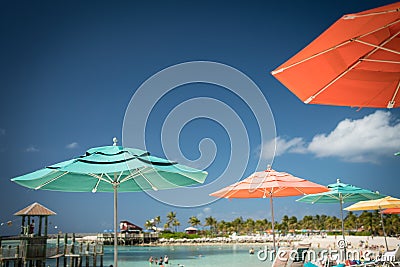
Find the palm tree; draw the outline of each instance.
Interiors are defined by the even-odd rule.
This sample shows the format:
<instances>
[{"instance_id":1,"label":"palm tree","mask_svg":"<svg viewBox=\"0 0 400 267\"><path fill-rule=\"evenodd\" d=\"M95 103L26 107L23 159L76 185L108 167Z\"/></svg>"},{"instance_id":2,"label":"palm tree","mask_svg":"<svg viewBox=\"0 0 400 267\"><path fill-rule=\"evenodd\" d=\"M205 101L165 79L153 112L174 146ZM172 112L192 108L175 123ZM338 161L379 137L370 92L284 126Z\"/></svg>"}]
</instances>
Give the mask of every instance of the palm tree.
<instances>
[{"instance_id":1,"label":"palm tree","mask_svg":"<svg viewBox=\"0 0 400 267\"><path fill-rule=\"evenodd\" d=\"M358 225L357 224L357 216L351 211L350 210L345 218L345 223L344 221L345 228L349 230L353 229L357 229Z\"/></svg>"},{"instance_id":2,"label":"palm tree","mask_svg":"<svg viewBox=\"0 0 400 267\"><path fill-rule=\"evenodd\" d=\"M222 234L226 234L228 230L228 224L230 223L223 221L225 220L221 220L221 221L217 223L217 227L218 231L224 233Z\"/></svg>"},{"instance_id":3,"label":"palm tree","mask_svg":"<svg viewBox=\"0 0 400 267\"><path fill-rule=\"evenodd\" d=\"M242 227L243 223L243 219L242 217L238 217L240 218L236 218L233 222L232 220L232 226L236 232L237 233L239 234L241 229L244 227Z\"/></svg>"},{"instance_id":4,"label":"palm tree","mask_svg":"<svg viewBox=\"0 0 400 267\"><path fill-rule=\"evenodd\" d=\"M285 232L288 231L288 225L289 217L286 215L285 214L282 218L281 222L279 226L278 228L277 226L277 229L285 231Z\"/></svg>"},{"instance_id":5,"label":"palm tree","mask_svg":"<svg viewBox=\"0 0 400 267\"><path fill-rule=\"evenodd\" d=\"M288 221L288 226L289 230L295 230L297 226L297 217L293 216L291 216Z\"/></svg>"},{"instance_id":6,"label":"palm tree","mask_svg":"<svg viewBox=\"0 0 400 267\"><path fill-rule=\"evenodd\" d=\"M172 226L175 220L176 222L176 212L172 212L172 211L168 213L167 216L167 221L165 225L164 226L164 227L167 226L166 228L171 229L171 224Z\"/></svg>"},{"instance_id":7,"label":"palm tree","mask_svg":"<svg viewBox=\"0 0 400 267\"><path fill-rule=\"evenodd\" d=\"M387 214L389 215L385 215L384 222L385 220L385 229L387 230L387 234L390 235L394 235L398 233L399 231L400 222L399 217L397 214Z\"/></svg>"},{"instance_id":8,"label":"palm tree","mask_svg":"<svg viewBox=\"0 0 400 267\"><path fill-rule=\"evenodd\" d=\"M260 220L261 219L257 220L256 219L255 226L256 230L260 232L264 232L268 227L268 221L266 219Z\"/></svg>"},{"instance_id":9,"label":"palm tree","mask_svg":"<svg viewBox=\"0 0 400 267\"><path fill-rule=\"evenodd\" d=\"M172 226L174 226L175 230L176 233L178 229L178 226L180 226L180 222L176 219L174 219L173 223L172 221Z\"/></svg>"},{"instance_id":10,"label":"palm tree","mask_svg":"<svg viewBox=\"0 0 400 267\"><path fill-rule=\"evenodd\" d=\"M255 228L255 221L253 219L249 218L250 219L247 219L244 223L246 229L248 233L253 233Z\"/></svg>"},{"instance_id":11,"label":"palm tree","mask_svg":"<svg viewBox=\"0 0 400 267\"><path fill-rule=\"evenodd\" d=\"M161 217L160 216L156 216L154 219L154 223L156 227L161 223Z\"/></svg>"},{"instance_id":12,"label":"palm tree","mask_svg":"<svg viewBox=\"0 0 400 267\"><path fill-rule=\"evenodd\" d=\"M193 227L197 227L195 226L201 225L201 221L195 216L191 216L189 219L188 223Z\"/></svg>"},{"instance_id":13,"label":"palm tree","mask_svg":"<svg viewBox=\"0 0 400 267\"><path fill-rule=\"evenodd\" d=\"M149 230L150 229L152 229L154 225L153 220L147 220L145 223L145 228Z\"/></svg>"},{"instance_id":14,"label":"palm tree","mask_svg":"<svg viewBox=\"0 0 400 267\"><path fill-rule=\"evenodd\" d=\"M208 226L210 227L210 231L212 235L215 231L217 224L217 220L211 216L205 218L205 222L204 226Z\"/></svg>"}]
</instances>

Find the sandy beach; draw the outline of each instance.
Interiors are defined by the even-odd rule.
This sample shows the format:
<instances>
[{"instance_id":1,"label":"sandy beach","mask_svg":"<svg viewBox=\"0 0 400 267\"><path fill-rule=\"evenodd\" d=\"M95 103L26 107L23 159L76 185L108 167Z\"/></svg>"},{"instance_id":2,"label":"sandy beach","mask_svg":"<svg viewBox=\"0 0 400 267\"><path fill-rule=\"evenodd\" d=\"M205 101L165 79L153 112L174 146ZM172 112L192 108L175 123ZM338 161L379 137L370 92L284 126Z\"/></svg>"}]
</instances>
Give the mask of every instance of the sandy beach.
<instances>
[{"instance_id":1,"label":"sandy beach","mask_svg":"<svg viewBox=\"0 0 400 267\"><path fill-rule=\"evenodd\" d=\"M205 245L238 244L271 244L271 238L269 237L265 239L254 236L237 236L234 238L223 238L219 237L215 238L181 239L171 240L160 239L158 242L150 244L154 246L177 245ZM295 246L301 243L311 243L311 247L315 248L334 249L338 248L338 242L343 239L341 235L333 236L327 236L315 235L305 236L300 235L294 236L277 237L278 244L284 246L291 244ZM347 242L349 248L357 249L358 248L372 248L384 251L385 249L385 240L383 236L345 236L346 244ZM399 243L400 245L400 239L393 237L387 237L387 241L389 250L394 250ZM81 238L77 238L77 241L93 241L97 240L97 236L89 235Z\"/></svg>"},{"instance_id":2,"label":"sandy beach","mask_svg":"<svg viewBox=\"0 0 400 267\"><path fill-rule=\"evenodd\" d=\"M385 249L385 241L383 236L377 236L373 237L369 236L345 236L345 239L350 248L359 248L361 241L366 244L370 247L373 246L380 247ZM301 242L307 243L311 243L311 247L330 248L337 248L338 241L343 239L341 235L333 236L329 236L323 237L316 235L317 236L312 236L304 238ZM389 250L393 250L400 243L400 239L393 237L387 237L387 241Z\"/></svg>"}]
</instances>

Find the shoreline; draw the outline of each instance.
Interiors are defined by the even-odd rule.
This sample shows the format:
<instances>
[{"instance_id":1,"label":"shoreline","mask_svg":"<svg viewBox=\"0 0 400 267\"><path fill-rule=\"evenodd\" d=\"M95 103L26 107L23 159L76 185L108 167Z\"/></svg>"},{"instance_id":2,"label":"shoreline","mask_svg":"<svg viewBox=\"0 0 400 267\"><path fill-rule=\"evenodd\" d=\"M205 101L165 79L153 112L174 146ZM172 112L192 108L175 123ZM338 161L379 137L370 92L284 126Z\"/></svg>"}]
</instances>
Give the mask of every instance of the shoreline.
<instances>
[{"instance_id":1,"label":"shoreline","mask_svg":"<svg viewBox=\"0 0 400 267\"><path fill-rule=\"evenodd\" d=\"M212 238L180 239L159 239L158 242L154 242L146 244L141 244L136 246L158 246L162 247L167 246L208 246L235 245L258 246L272 246L272 237L268 236L233 236L235 237L225 238L220 237ZM341 235L333 236L309 235L311 236L291 236L277 237L276 242L277 246L298 246L302 244L310 244L311 248L326 249L338 249L338 242L344 238ZM385 251L386 249L384 236L345 236L345 240L349 248L354 249L371 249ZM389 250L394 250L400 243L400 239L395 237L387 237L387 241ZM97 241L97 236L91 235L76 238L77 242Z\"/></svg>"}]
</instances>

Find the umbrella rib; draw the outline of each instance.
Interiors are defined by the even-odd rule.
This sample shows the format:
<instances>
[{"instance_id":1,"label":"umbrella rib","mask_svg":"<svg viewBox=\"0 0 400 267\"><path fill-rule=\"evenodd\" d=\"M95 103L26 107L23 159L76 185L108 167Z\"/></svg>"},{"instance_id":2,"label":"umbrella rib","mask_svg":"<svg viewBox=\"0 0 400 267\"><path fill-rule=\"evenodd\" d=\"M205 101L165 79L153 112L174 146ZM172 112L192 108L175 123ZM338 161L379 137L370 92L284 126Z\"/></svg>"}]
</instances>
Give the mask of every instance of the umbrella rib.
<instances>
[{"instance_id":1,"label":"umbrella rib","mask_svg":"<svg viewBox=\"0 0 400 267\"><path fill-rule=\"evenodd\" d=\"M134 172L132 173L121 180L120 183L123 183L134 178L137 174L137 172Z\"/></svg>"},{"instance_id":2,"label":"umbrella rib","mask_svg":"<svg viewBox=\"0 0 400 267\"><path fill-rule=\"evenodd\" d=\"M318 92L311 96L303 102L306 104L310 103L313 100L320 94L323 92L334 83L345 75L352 70L362 62L360 58L359 60L350 66L343 72L318 91ZM367 58L378 50L378 49L389 50L392 52L399 53L399 52L389 49L384 48L383 45L387 44L389 42L397 36L400 32L398 32L389 38L384 41L380 46L377 46L358 40L362 37L372 33L372 32L365 34L354 39L352 40L354 41L362 43L376 47L366 55L361 58L366 58ZM389 106L390 102L388 105Z\"/></svg>"},{"instance_id":3,"label":"umbrella rib","mask_svg":"<svg viewBox=\"0 0 400 267\"><path fill-rule=\"evenodd\" d=\"M331 194L327 195L327 196L333 199L340 200L340 197L338 197L334 194Z\"/></svg>"},{"instance_id":4,"label":"umbrella rib","mask_svg":"<svg viewBox=\"0 0 400 267\"><path fill-rule=\"evenodd\" d=\"M359 59L362 61L370 62L385 63L396 64L400 64L400 61L395 61L385 60L373 59L369 59L363 58L365 59Z\"/></svg>"},{"instance_id":5,"label":"umbrella rib","mask_svg":"<svg viewBox=\"0 0 400 267\"><path fill-rule=\"evenodd\" d=\"M43 187L57 180L63 176L69 173L70 172L65 172L60 175L48 181L47 181L44 183L35 188L35 190L41 189Z\"/></svg>"},{"instance_id":6,"label":"umbrella rib","mask_svg":"<svg viewBox=\"0 0 400 267\"><path fill-rule=\"evenodd\" d=\"M89 175L97 179L98 179L95 186L92 190L93 193L97 192L98 184L99 186L100 181L103 181L107 183L112 184L112 181L110 181L106 179L103 178L103 172L99 177L99 175L92 173L87 174Z\"/></svg>"},{"instance_id":7,"label":"umbrella rib","mask_svg":"<svg viewBox=\"0 0 400 267\"><path fill-rule=\"evenodd\" d=\"M397 85L396 89L391 100L388 104L388 108L391 107L393 107L395 102L395 99L398 93L400 86L400 79Z\"/></svg>"},{"instance_id":8,"label":"umbrella rib","mask_svg":"<svg viewBox=\"0 0 400 267\"><path fill-rule=\"evenodd\" d=\"M101 176L103 176L103 172L100 176L98 175L93 173L89 173L87 174L99 180L102 180L103 181L111 184L112 182L112 180L108 181L110 180L105 179ZM104 173L104 175L108 175L106 174Z\"/></svg>"},{"instance_id":9,"label":"umbrella rib","mask_svg":"<svg viewBox=\"0 0 400 267\"><path fill-rule=\"evenodd\" d=\"M144 173L143 174L139 168L138 170L138 174L142 177L143 177L144 180L148 183L149 183L153 190L158 191L158 188L156 187L143 175ZM152 168L149 168L149 170L152 170Z\"/></svg>"},{"instance_id":10,"label":"umbrella rib","mask_svg":"<svg viewBox=\"0 0 400 267\"><path fill-rule=\"evenodd\" d=\"M372 44L364 41L362 41L358 39L355 39L353 40L359 43L363 44L379 49L384 50L388 52L394 53L400 55L400 52L398 51L383 47L384 46L376 45ZM392 39L397 36L400 32L397 33L392 36L393 38L390 38L390 40Z\"/></svg>"},{"instance_id":11,"label":"umbrella rib","mask_svg":"<svg viewBox=\"0 0 400 267\"><path fill-rule=\"evenodd\" d=\"M348 15L343 16L343 19L347 20L348 19L362 18L363 17L379 15L391 13L395 12L399 12L399 10L398 9L395 9L391 10L387 10L379 12L368 13L366 14L358 15L354 14Z\"/></svg>"},{"instance_id":12,"label":"umbrella rib","mask_svg":"<svg viewBox=\"0 0 400 267\"><path fill-rule=\"evenodd\" d=\"M114 180L106 173L103 174L108 178L110 183L114 183Z\"/></svg>"},{"instance_id":13,"label":"umbrella rib","mask_svg":"<svg viewBox=\"0 0 400 267\"><path fill-rule=\"evenodd\" d=\"M336 49L347 44L351 42L350 40L349 40L342 43L327 49L313 55L309 57L294 63L288 66L271 72L272 75L282 72L287 69L291 68L307 61L324 54Z\"/></svg>"},{"instance_id":14,"label":"umbrella rib","mask_svg":"<svg viewBox=\"0 0 400 267\"><path fill-rule=\"evenodd\" d=\"M357 61L334 79L331 81L326 85L322 88L316 93L304 101L305 104L309 104L312 101L320 94L323 92L329 87L353 69L358 65L362 62L361 61Z\"/></svg>"},{"instance_id":15,"label":"umbrella rib","mask_svg":"<svg viewBox=\"0 0 400 267\"><path fill-rule=\"evenodd\" d=\"M97 189L99 184L102 179L102 175L104 174L101 174L100 177L93 176L96 178L98 178L98 180L96 182L95 186L92 190L93 193L97 192Z\"/></svg>"},{"instance_id":16,"label":"umbrella rib","mask_svg":"<svg viewBox=\"0 0 400 267\"><path fill-rule=\"evenodd\" d=\"M391 26L399 22L399 20L396 21L391 23L390 23L372 31L354 38L355 39L345 41L339 44L334 46L315 54L308 57L304 59L294 63L288 66L271 72L272 75L282 72L287 69L291 68L307 61L324 54L341 47L358 39L373 33L375 33L375 32Z\"/></svg>"},{"instance_id":17,"label":"umbrella rib","mask_svg":"<svg viewBox=\"0 0 400 267\"><path fill-rule=\"evenodd\" d=\"M121 171L117 179L118 183L120 179L123 174L123 171Z\"/></svg>"},{"instance_id":18,"label":"umbrella rib","mask_svg":"<svg viewBox=\"0 0 400 267\"><path fill-rule=\"evenodd\" d=\"M131 174L120 181L120 183L121 183L125 182L129 180L133 180L135 178L140 175L142 177L150 184L153 189L153 190L157 191L159 189L155 187L143 174L153 171L153 168L150 168L144 167L142 171L139 169L137 169L137 171Z\"/></svg>"},{"instance_id":19,"label":"umbrella rib","mask_svg":"<svg viewBox=\"0 0 400 267\"><path fill-rule=\"evenodd\" d=\"M324 195L321 195L317 196L317 197L313 202L312 200L312 204L315 204L318 200L319 202L319 198L320 200L323 196Z\"/></svg>"}]
</instances>

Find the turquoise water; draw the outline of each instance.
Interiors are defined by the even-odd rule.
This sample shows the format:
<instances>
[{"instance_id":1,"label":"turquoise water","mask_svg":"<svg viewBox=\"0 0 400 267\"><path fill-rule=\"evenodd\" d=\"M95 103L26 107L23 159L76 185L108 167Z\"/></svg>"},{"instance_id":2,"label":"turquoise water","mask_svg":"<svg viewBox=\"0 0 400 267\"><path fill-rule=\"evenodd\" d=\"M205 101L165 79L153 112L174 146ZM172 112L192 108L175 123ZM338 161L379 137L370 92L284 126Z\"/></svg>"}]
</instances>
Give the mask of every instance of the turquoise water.
<instances>
[{"instance_id":1,"label":"turquoise water","mask_svg":"<svg viewBox=\"0 0 400 267\"><path fill-rule=\"evenodd\" d=\"M150 247L141 247L129 246L119 247L119 256L118 267L139 266L150 266L148 260L151 256L159 258L168 255L169 259L169 264L163 266L168 267L176 266L195 267L215 267L248 266L264 266L271 267L271 261L260 261L257 256L257 250L264 249L264 245L248 245L235 244L231 245L193 246L172 246ZM113 246L105 246L104 265L106 267L113 263ZM55 261L47 261L46 266L55 267ZM254 248L256 254L250 255L249 249ZM85 259L83 259L83 266L85 266ZM100 262L98 257L98 259L98 267ZM92 263L91 258L89 263ZM154 263L152 266L156 266Z\"/></svg>"}]
</instances>

